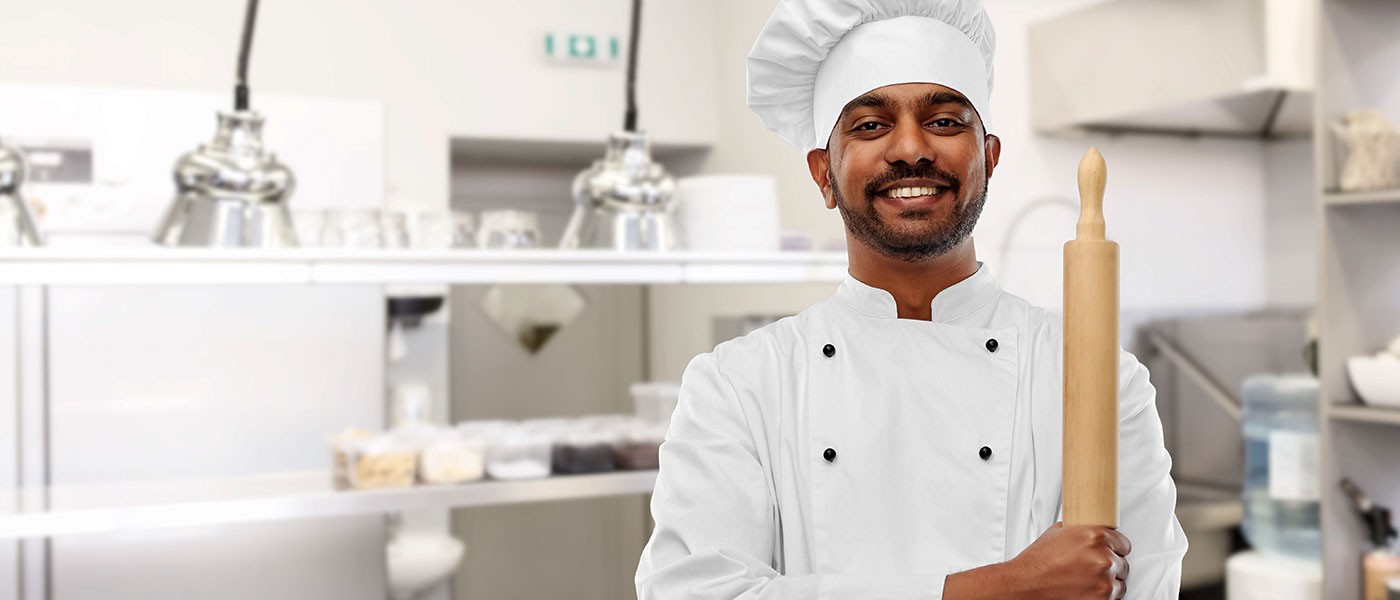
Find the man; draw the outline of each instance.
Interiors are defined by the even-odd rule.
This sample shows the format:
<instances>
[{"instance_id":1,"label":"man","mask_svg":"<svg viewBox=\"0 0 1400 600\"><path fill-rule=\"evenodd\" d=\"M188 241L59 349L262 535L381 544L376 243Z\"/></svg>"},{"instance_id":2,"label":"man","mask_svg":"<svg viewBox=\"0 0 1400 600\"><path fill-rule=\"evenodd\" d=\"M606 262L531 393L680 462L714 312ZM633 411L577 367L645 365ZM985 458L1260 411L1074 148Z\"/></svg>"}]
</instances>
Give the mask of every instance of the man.
<instances>
[{"instance_id":1,"label":"man","mask_svg":"<svg viewBox=\"0 0 1400 600\"><path fill-rule=\"evenodd\" d=\"M987 132L994 34L979 0L781 0L749 55L749 104L768 127L802 149L828 209L840 209L848 235L849 276L833 296L800 313L694 358L684 376L680 402L661 452L661 469L651 506L656 526L639 564L636 580L639 598L946 598L1176 598L1186 540L1174 516L1175 492L1147 370L1131 355L1120 351L1120 527L1063 526L1060 521L1062 403L1061 320L999 289L976 258L971 234L1001 153L1000 140Z\"/></svg>"}]
</instances>

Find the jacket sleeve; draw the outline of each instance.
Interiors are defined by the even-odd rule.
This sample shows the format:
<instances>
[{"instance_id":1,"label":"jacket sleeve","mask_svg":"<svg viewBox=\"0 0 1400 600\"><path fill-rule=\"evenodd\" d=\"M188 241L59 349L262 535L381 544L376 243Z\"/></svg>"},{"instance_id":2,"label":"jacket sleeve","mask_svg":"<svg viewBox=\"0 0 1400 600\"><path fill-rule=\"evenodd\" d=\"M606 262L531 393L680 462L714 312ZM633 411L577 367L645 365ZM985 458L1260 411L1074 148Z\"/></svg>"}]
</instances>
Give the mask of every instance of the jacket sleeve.
<instances>
[{"instance_id":1,"label":"jacket sleeve","mask_svg":"<svg viewBox=\"0 0 1400 600\"><path fill-rule=\"evenodd\" d=\"M940 599L943 575L875 576L810 574L789 576L775 570L779 524L770 478L761 459L750 422L759 416L745 411L733 386L723 375L714 354L704 354L692 360L683 377L679 402L660 452L660 471L650 507L656 525L641 557L635 580L639 600L708 599L891 599Z\"/></svg>"},{"instance_id":2,"label":"jacket sleeve","mask_svg":"<svg viewBox=\"0 0 1400 600\"><path fill-rule=\"evenodd\" d=\"M1175 515L1176 491L1171 475L1171 459L1165 448L1161 423L1156 407L1156 391L1149 381L1148 370L1130 353L1120 350L1119 361L1119 490L1120 530L1131 541L1132 550L1128 558L1130 569L1125 600L1165 600L1178 598L1182 560L1188 545L1185 535Z\"/></svg>"}]
</instances>

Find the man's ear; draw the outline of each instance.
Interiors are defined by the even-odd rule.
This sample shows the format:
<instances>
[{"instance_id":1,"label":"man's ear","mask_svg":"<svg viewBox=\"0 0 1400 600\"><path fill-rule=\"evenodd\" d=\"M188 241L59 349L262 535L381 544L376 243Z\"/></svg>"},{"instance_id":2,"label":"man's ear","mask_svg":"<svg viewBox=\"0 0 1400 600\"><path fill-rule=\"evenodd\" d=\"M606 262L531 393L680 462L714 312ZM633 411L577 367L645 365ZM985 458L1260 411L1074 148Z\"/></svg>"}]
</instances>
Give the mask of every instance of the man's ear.
<instances>
[{"instance_id":1,"label":"man's ear","mask_svg":"<svg viewBox=\"0 0 1400 600\"><path fill-rule=\"evenodd\" d=\"M984 149L987 168L987 177L990 178L998 163L1001 150L1000 138L992 134L987 134L985 137Z\"/></svg>"},{"instance_id":2,"label":"man's ear","mask_svg":"<svg viewBox=\"0 0 1400 600\"><path fill-rule=\"evenodd\" d=\"M807 161L812 179L818 186L824 198L825 204L828 209L835 209L836 205L832 189L832 184L830 180L829 157L827 149L813 149L807 155Z\"/></svg>"}]
</instances>

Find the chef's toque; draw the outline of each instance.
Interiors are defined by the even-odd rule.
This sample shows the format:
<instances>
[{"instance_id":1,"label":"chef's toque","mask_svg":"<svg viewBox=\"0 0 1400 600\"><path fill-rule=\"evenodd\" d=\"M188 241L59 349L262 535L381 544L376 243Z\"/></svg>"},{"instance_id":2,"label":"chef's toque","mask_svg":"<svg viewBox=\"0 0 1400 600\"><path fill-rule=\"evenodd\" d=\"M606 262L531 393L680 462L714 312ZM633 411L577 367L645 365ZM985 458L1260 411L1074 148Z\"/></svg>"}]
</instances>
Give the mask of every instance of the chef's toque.
<instances>
[{"instance_id":1,"label":"chef's toque","mask_svg":"<svg viewBox=\"0 0 1400 600\"><path fill-rule=\"evenodd\" d=\"M995 33L980 0L780 0L747 57L747 103L765 126L802 151L824 148L845 104L875 88L902 83L934 83L957 91L968 99L988 130L989 117L988 104L992 87Z\"/></svg>"}]
</instances>

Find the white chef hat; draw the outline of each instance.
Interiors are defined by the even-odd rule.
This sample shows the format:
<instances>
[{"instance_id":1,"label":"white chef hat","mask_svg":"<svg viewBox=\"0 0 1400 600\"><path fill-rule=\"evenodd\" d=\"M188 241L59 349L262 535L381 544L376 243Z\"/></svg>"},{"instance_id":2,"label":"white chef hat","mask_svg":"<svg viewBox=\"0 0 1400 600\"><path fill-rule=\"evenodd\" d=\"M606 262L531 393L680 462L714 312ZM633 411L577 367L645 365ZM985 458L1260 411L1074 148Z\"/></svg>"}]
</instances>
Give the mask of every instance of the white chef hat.
<instances>
[{"instance_id":1,"label":"white chef hat","mask_svg":"<svg viewBox=\"0 0 1400 600\"><path fill-rule=\"evenodd\" d=\"M988 104L992 86L995 33L980 0L780 0L747 57L748 104L765 126L803 151L824 147L846 103L876 88L899 83L934 83L956 90L968 98L986 128L989 118Z\"/></svg>"}]
</instances>

